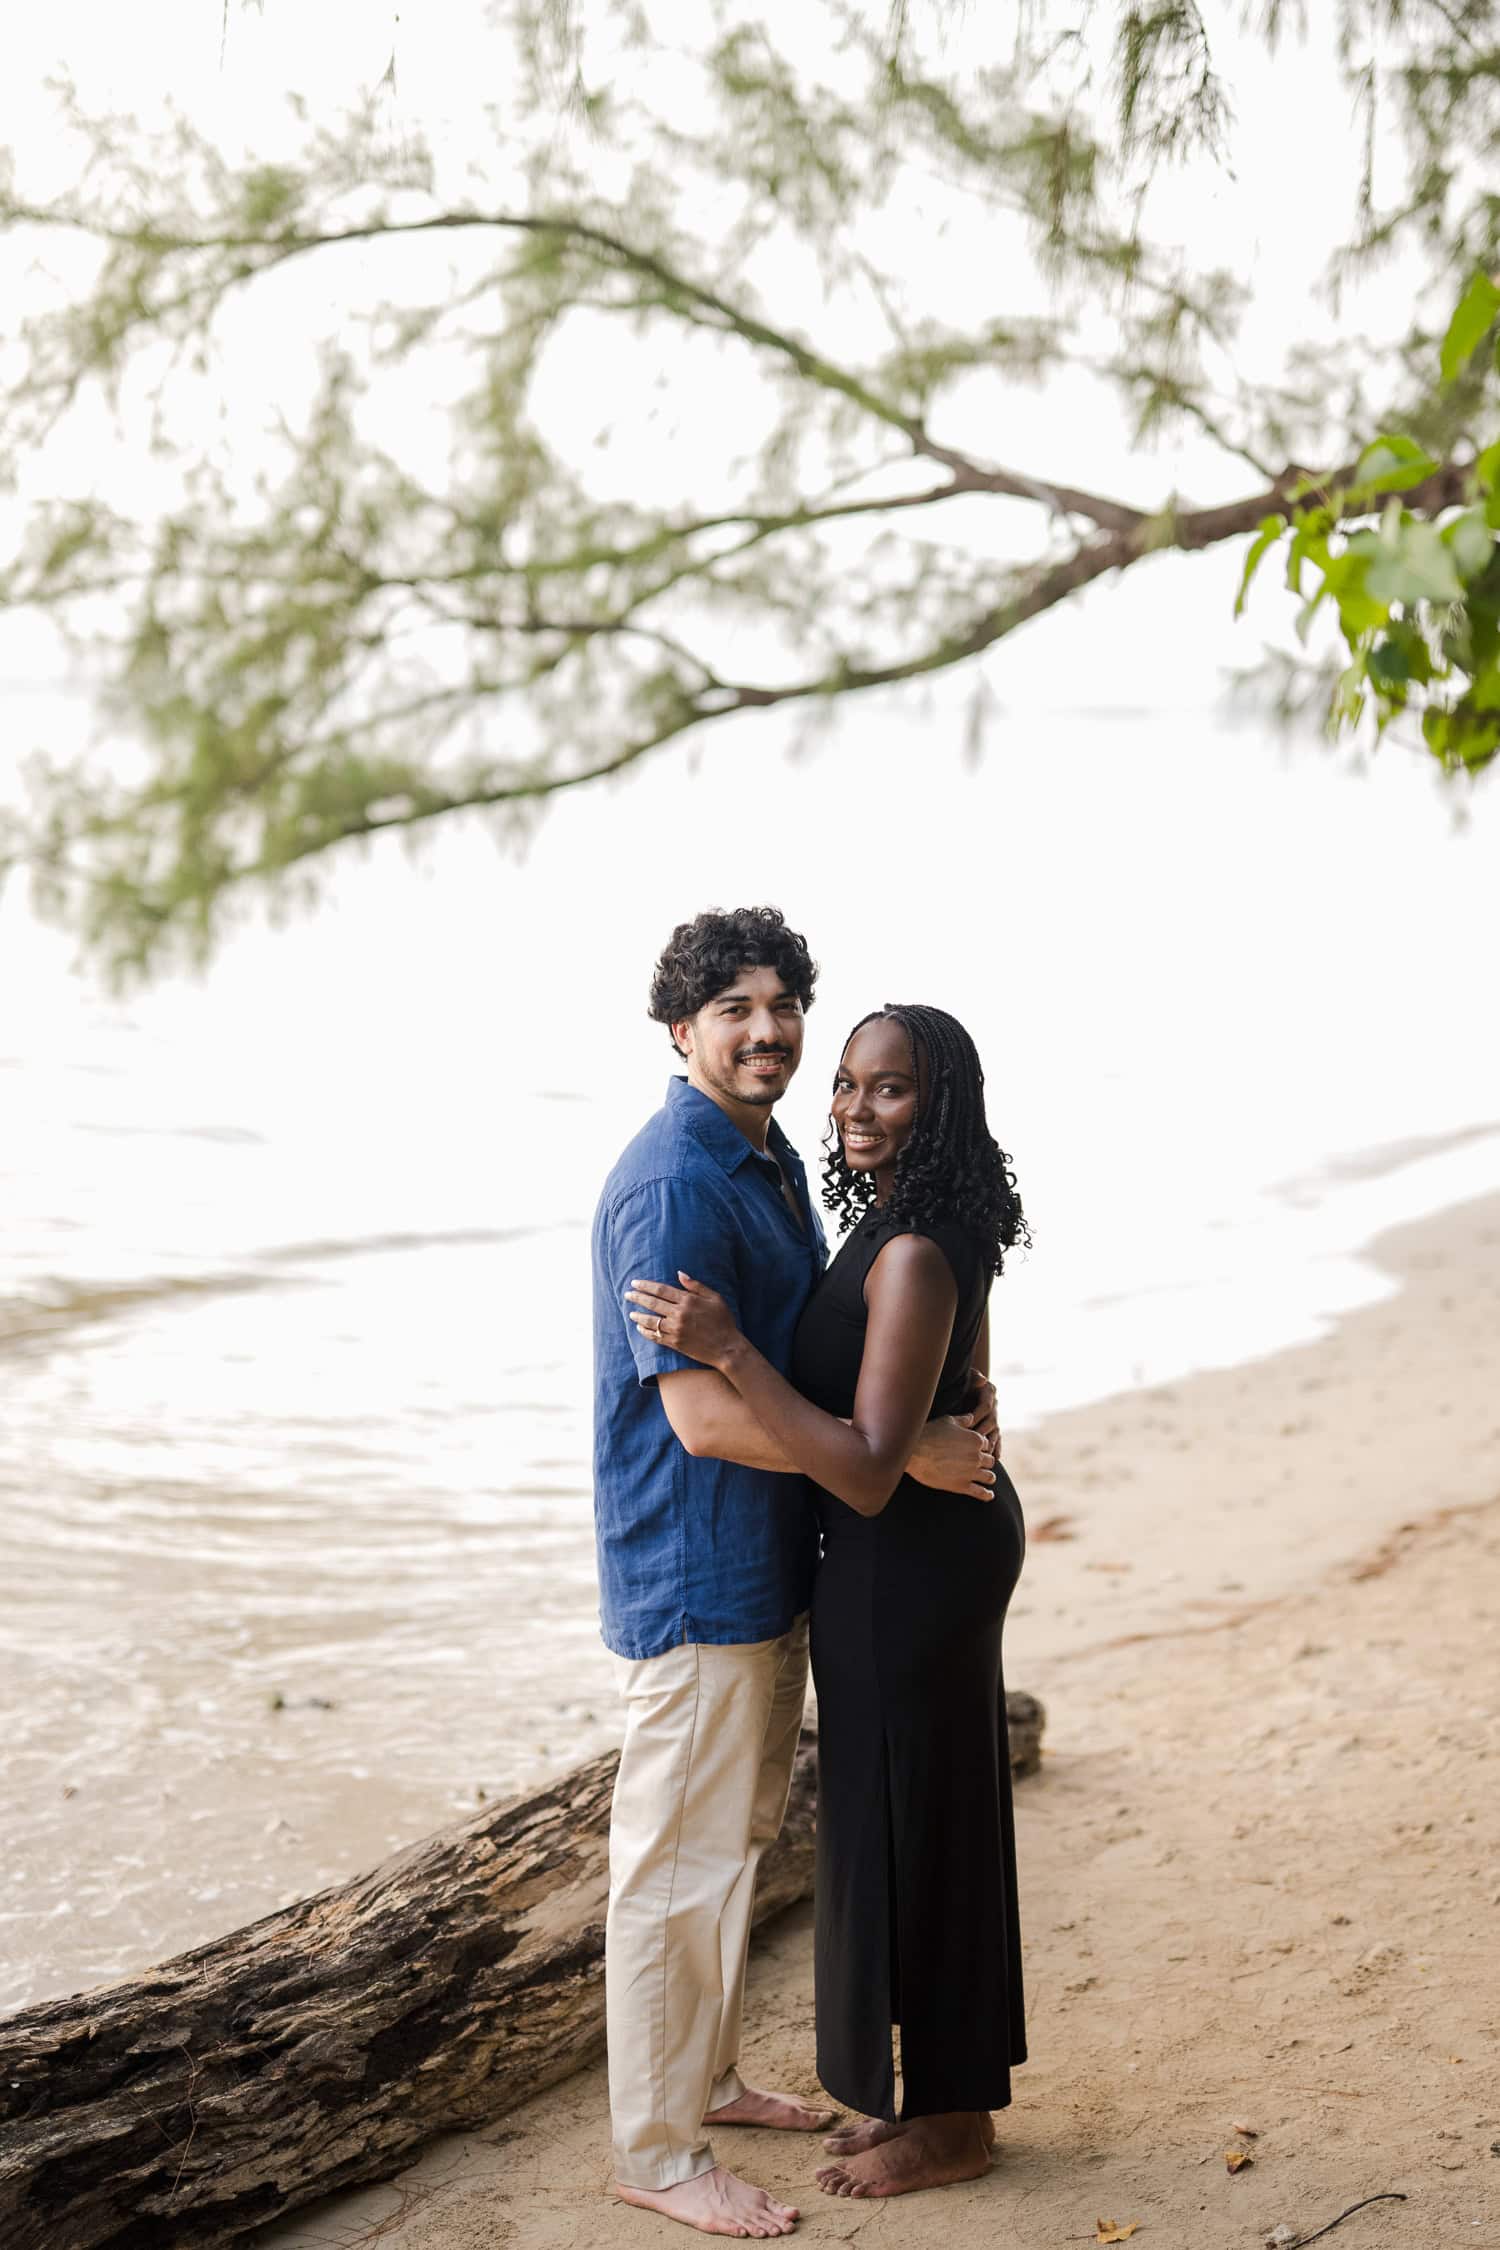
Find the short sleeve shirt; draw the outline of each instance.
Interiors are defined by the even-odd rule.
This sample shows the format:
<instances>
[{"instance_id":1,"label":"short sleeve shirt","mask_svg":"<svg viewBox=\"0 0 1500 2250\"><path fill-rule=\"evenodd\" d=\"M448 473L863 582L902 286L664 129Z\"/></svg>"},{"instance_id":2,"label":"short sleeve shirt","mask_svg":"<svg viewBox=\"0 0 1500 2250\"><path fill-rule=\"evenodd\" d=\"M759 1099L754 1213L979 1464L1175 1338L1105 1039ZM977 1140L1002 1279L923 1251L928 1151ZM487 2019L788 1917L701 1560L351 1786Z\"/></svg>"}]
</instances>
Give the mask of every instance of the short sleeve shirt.
<instances>
[{"instance_id":1,"label":"short sleeve shirt","mask_svg":"<svg viewBox=\"0 0 1500 2250\"><path fill-rule=\"evenodd\" d=\"M627 1147L605 1183L593 1225L595 1515L603 1639L618 1655L640 1660L685 1641L736 1644L775 1638L809 1605L817 1525L803 1479L686 1453L670 1425L657 1386L658 1376L698 1364L646 1337L630 1320L625 1294L634 1278L672 1283L683 1270L725 1296L745 1336L784 1374L800 1316L828 1257L798 1154L773 1120L764 1158L717 1105L682 1078L672 1079L665 1103ZM801 1218L794 1220L782 1193L781 1175L791 1186Z\"/></svg>"}]
</instances>

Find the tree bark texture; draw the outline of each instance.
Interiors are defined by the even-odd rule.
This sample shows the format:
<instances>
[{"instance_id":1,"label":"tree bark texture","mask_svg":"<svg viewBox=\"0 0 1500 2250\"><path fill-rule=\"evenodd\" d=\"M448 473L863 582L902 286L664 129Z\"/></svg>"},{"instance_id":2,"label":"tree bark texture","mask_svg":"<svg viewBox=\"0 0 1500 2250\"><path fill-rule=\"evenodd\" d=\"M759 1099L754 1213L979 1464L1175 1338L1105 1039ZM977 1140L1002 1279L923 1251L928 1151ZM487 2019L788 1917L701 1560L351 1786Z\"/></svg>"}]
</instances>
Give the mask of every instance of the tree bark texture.
<instances>
[{"instance_id":1,"label":"tree bark texture","mask_svg":"<svg viewBox=\"0 0 1500 2250\"><path fill-rule=\"evenodd\" d=\"M391 2176L437 2133L490 2120L581 2066L601 2048L608 1819L616 1758L612 1752L572 1771L536 1795L489 1809L408 1848L353 1882L317 1894L143 1974L0 2019L0 2241L10 2250L213 2250L328 2192ZM757 1923L812 1893L817 1736L807 1729L799 1748L787 1821L759 1876ZM1009 1696L1012 1770L1021 1774L1038 1764L1043 1713L1033 1697Z\"/></svg>"}]
</instances>

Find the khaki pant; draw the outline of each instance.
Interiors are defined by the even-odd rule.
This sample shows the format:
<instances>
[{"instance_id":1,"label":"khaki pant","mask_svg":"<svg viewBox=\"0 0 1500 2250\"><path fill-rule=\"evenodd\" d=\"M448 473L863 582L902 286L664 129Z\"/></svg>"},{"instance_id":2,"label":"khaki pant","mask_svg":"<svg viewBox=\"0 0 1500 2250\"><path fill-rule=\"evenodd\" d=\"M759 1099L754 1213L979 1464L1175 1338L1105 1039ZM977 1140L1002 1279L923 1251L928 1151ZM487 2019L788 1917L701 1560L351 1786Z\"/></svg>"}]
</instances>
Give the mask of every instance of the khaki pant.
<instances>
[{"instance_id":1,"label":"khaki pant","mask_svg":"<svg viewBox=\"0 0 1500 2250\"><path fill-rule=\"evenodd\" d=\"M687 1643L644 1661L617 1660L626 1708L626 1733L612 1806L606 1968L609 2071L616 2177L621 2183L654 2191L699 2175L715 2163L702 2123L706 2112L730 2101L743 2089L737 2070L745 1968L757 1867L784 1817L808 1674L806 1616L777 1640L733 1646Z\"/></svg>"}]
</instances>

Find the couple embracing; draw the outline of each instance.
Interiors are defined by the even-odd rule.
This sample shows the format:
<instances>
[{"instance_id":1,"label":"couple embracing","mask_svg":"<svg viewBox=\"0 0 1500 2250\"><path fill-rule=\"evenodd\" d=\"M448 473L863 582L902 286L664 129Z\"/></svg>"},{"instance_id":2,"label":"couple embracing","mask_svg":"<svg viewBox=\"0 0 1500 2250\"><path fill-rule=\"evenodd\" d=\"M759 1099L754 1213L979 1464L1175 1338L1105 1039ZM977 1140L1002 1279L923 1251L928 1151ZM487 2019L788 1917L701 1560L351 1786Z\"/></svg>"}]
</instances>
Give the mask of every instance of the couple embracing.
<instances>
[{"instance_id":1,"label":"couple embracing","mask_svg":"<svg viewBox=\"0 0 1500 2250\"><path fill-rule=\"evenodd\" d=\"M987 1129L980 1061L962 1026L932 1007L885 1007L856 1026L837 1061L822 1199L845 1239L831 1264L800 1159L771 1115L798 1065L817 972L804 940L770 907L704 914L675 930L652 980L650 1015L667 1027L685 1071L613 1168L594 1219L596 1514L603 1636L616 1656L627 1721L611 1821L606 1986L616 2193L704 2232L760 2238L791 2232L799 2213L716 2163L708 2135L716 2124L818 2132L833 2117L796 2096L747 2088L736 2067L756 1867L785 1813L811 1652L819 1709L816 1929L817 2075L851 2117L832 2137L817 2184L833 2195L888 2195L978 2176L1025 2049L1001 1633L1025 1546L1019 1503L1002 1467L988 1372L988 1290L1025 1223L1008 1162ZM902 2034L898 2108L892 2026Z\"/></svg>"}]
</instances>

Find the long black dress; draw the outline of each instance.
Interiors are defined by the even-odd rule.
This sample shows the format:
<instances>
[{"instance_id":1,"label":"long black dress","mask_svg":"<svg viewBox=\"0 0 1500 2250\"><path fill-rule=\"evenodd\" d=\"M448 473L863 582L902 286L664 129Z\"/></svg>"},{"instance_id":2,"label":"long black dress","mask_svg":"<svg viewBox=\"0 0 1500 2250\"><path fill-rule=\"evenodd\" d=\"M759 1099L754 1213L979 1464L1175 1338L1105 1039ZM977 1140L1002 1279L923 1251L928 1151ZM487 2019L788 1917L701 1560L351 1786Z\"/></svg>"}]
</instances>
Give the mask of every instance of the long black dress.
<instances>
[{"instance_id":1,"label":"long black dress","mask_svg":"<svg viewBox=\"0 0 1500 2250\"><path fill-rule=\"evenodd\" d=\"M815 1911L817 2062L821 2083L843 2106L887 2119L896 2115L891 2025L901 2026L902 2118L1007 2106L1011 2067L1026 2059L1013 1821L1001 1656L1002 1623L1025 1553L1020 1503L1002 1468L993 1501L935 1492L904 1476L884 1512L870 1519L813 1485L824 1541L812 1606L812 1659L819 1709L819 1782ZM791 1379L814 1403L841 1417L852 1413L866 1327L864 1279L894 1229L873 1210L846 1240L806 1308L795 1339ZM959 1289L955 1325L931 1413L966 1412L973 1358L991 1279L967 1230L942 1221L922 1228L948 1256Z\"/></svg>"}]
</instances>

